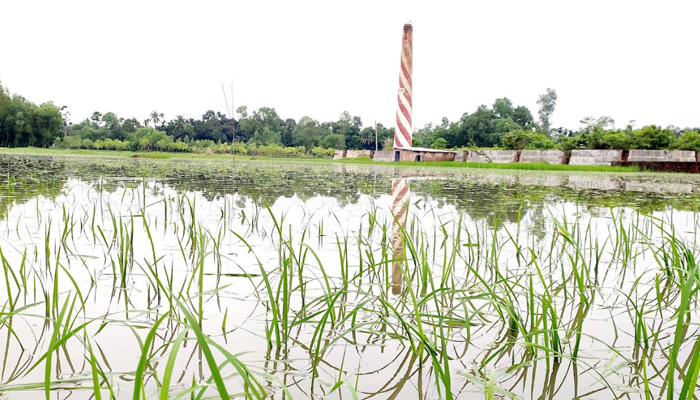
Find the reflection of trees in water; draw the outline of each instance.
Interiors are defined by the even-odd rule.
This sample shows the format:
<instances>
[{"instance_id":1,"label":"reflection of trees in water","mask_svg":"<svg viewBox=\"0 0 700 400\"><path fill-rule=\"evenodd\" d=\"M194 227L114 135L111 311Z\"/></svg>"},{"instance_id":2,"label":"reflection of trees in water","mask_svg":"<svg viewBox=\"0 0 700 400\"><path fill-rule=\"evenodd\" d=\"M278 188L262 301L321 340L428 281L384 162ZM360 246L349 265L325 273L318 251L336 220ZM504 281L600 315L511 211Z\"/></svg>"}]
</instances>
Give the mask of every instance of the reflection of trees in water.
<instances>
[{"instance_id":1,"label":"reflection of trees in water","mask_svg":"<svg viewBox=\"0 0 700 400\"><path fill-rule=\"evenodd\" d=\"M542 203L543 197L540 191L527 188L469 181L423 180L413 182L414 193L432 198L437 201L439 206L450 205L467 214L475 220L493 221L495 217L504 222L517 222L519 212L522 206L521 218L528 212L528 203Z\"/></svg>"},{"instance_id":2,"label":"reflection of trees in water","mask_svg":"<svg viewBox=\"0 0 700 400\"><path fill-rule=\"evenodd\" d=\"M63 165L50 158L46 157L39 159L31 159L23 157L0 157L0 170L2 174L0 178L0 219L4 219L12 206L24 203L39 196L54 199L61 194L67 179Z\"/></svg>"},{"instance_id":3,"label":"reflection of trees in water","mask_svg":"<svg viewBox=\"0 0 700 400\"><path fill-rule=\"evenodd\" d=\"M38 194L53 198L59 194L68 177L73 176L93 184L98 189L110 192L138 186L143 178L155 179L179 192L198 192L209 201L219 199L226 195L239 194L241 206L249 199L261 203L263 198L273 205L280 197L296 196L305 201L316 196L334 197L341 206L357 203L363 193L374 196L391 194L391 181L395 176L428 178L434 174L442 179L413 179L412 188L414 199L424 198L434 200L438 206L451 205L470 216L473 220L492 221L496 218L504 222L516 222L527 214L533 222L543 219L545 205L571 201L588 213L613 207L632 207L643 212L662 211L670 209L694 211L698 203L693 193L659 193L646 190L620 191L619 187L647 187L664 185L659 181L647 181L624 177L592 177L582 186L580 175L532 175L459 173L436 170L418 170L380 166L368 166L282 162L264 163L231 162L225 161L124 159L116 158L9 155L0 155L0 164L7 173L0 176L3 194L0 198L0 218L10 204L24 202ZM608 190L599 190L594 187L602 187Z\"/></svg>"}]
</instances>

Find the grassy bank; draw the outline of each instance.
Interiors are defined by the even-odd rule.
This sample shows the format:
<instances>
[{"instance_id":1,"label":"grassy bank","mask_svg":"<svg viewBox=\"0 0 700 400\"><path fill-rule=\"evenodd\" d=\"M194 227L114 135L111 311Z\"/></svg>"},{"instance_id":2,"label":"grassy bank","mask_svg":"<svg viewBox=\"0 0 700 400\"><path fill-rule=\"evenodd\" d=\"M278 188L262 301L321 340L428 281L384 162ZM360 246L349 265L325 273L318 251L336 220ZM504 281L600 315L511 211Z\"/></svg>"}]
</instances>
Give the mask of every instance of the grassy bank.
<instances>
[{"instance_id":1,"label":"grassy bank","mask_svg":"<svg viewBox=\"0 0 700 400\"><path fill-rule=\"evenodd\" d=\"M640 172L638 167L625 167L578 165L550 164L544 162L530 163L509 163L503 164L489 163L442 161L434 161L420 162L412 161L410 162L404 162L392 163L393 165L408 166L419 166L440 167L459 168L482 169L513 170L532 170L555 171L581 171L604 172ZM359 164L379 164L386 165L386 162L378 162L365 157L359 157L361 158L345 159L334 161L338 163Z\"/></svg>"},{"instance_id":2,"label":"grassy bank","mask_svg":"<svg viewBox=\"0 0 700 400\"><path fill-rule=\"evenodd\" d=\"M569 171L616 172L640 172L637 167L589 166L585 165L560 165L544 163L513 163L505 164L443 161L439 162L406 162L392 163L380 162L364 157L350 159L334 160L328 158L296 157L262 157L243 155L236 155L235 160L249 161L262 160L280 162L293 161L300 162L358 164L396 165L405 166L438 167L482 169L515 170ZM153 159L234 159L232 154L210 154L150 152L112 151L102 150L26 148L0 148L0 154L25 154L48 155L81 155L103 157L148 158Z\"/></svg>"},{"instance_id":3,"label":"grassy bank","mask_svg":"<svg viewBox=\"0 0 700 400\"><path fill-rule=\"evenodd\" d=\"M0 148L0 154L16 154L39 155L79 155L101 157L145 158L154 159L217 159L221 160L234 158L233 154L207 154L164 152L155 151L149 152L137 151L139 152L125 151L101 150L73 149L33 148ZM292 161L319 162L331 162L332 160L328 158L302 157L266 157L243 155L235 155L235 160L267 160Z\"/></svg>"}]
</instances>

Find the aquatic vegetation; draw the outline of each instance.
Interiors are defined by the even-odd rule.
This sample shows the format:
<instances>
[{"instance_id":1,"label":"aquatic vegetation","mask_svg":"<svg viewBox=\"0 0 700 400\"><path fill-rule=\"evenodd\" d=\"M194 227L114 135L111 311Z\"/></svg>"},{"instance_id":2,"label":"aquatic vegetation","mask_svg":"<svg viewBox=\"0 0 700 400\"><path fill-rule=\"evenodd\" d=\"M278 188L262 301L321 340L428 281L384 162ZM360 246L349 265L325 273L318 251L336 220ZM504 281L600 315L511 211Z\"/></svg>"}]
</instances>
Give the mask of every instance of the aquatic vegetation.
<instances>
[{"instance_id":1,"label":"aquatic vegetation","mask_svg":"<svg viewBox=\"0 0 700 400\"><path fill-rule=\"evenodd\" d=\"M649 200L648 193L634 190L664 177L659 174L619 180L617 176L594 176L598 188L581 187L583 179L574 175L498 175L443 172L438 177L417 169L373 167L291 164L265 166L219 163L177 166L168 160L87 161L14 157L0 159L10 173L0 178L0 340L3 344L0 398L179 398L487 398L696 398L700 365L698 213L696 195L699 182L672 179ZM406 181L407 185L392 185L393 178ZM406 188L399 197L391 187Z\"/></svg>"}]
</instances>

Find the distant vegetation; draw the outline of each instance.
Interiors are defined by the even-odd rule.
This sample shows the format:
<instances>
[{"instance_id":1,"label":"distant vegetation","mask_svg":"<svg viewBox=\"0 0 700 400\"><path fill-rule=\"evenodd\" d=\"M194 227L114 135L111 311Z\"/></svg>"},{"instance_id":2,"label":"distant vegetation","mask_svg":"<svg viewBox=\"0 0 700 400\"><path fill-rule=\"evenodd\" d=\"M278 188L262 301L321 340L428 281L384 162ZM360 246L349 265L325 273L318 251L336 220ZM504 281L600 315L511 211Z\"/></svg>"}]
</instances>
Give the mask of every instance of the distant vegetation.
<instances>
[{"instance_id":1,"label":"distant vegetation","mask_svg":"<svg viewBox=\"0 0 700 400\"><path fill-rule=\"evenodd\" d=\"M660 127L655 125L645 126L635 130L634 121L630 121L623 129L616 128L614 119L605 116L597 118L587 117L580 121L582 126L579 130L575 131L561 127L551 129L549 120L555 108L557 96L555 90L549 89L540 98L539 120L535 121L529 110L523 106L514 107L508 98L497 99L490 108L485 105L480 106L473 114L466 113L457 121L451 122L445 117L440 125L429 124L414 131L414 146L437 148L459 148L466 147L489 148L499 148L516 150L529 149L560 149L568 151L575 149L674 149L700 151L700 135L697 128Z\"/></svg>"},{"instance_id":2,"label":"distant vegetation","mask_svg":"<svg viewBox=\"0 0 700 400\"><path fill-rule=\"evenodd\" d=\"M12 94L0 84L0 147L46 147L107 150L186 152L209 154L244 154L264 156L331 156L335 149L391 149L394 130L383 125L364 126L361 118L344 111L337 121L321 122L305 116L299 120L281 118L274 108L263 107L250 113L246 106L236 109L236 119L211 109L197 119L180 116L167 121L162 113L153 110L148 119L122 118L111 112L94 112L91 117L73 124L66 106L58 107L49 102L38 106L20 95ZM608 149L679 149L700 151L700 136L697 129L662 128L653 125L635 129L633 120L623 129L616 129L614 120L608 117L582 119L579 131L551 127L550 120L556 106L557 94L552 88L538 99L539 108L537 122L527 107L513 105L508 98L497 99L491 107L482 104L474 113L464 113L458 121L451 121L444 117L439 125L429 124L414 131L414 146L448 149L471 147L517 149L558 149L569 150L577 148Z\"/></svg>"}]
</instances>

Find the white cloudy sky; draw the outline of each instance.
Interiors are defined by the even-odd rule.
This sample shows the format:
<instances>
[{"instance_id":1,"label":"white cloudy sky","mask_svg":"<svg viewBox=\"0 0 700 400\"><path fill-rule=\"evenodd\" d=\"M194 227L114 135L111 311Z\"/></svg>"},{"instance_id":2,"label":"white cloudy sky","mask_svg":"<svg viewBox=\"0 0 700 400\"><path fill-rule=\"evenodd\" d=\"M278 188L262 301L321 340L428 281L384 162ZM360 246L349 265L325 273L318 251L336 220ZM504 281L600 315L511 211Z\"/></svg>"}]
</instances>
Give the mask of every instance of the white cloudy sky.
<instances>
[{"instance_id":1,"label":"white cloudy sky","mask_svg":"<svg viewBox=\"0 0 700 400\"><path fill-rule=\"evenodd\" d=\"M517 105L527 105L536 116L536 98L551 86L560 95L552 124L576 129L583 116L612 116L620 127L633 119L642 124L700 126L700 91L697 19L700 14L700 2L682 1L346 1L214 1L210 2L0 1L0 79L10 90L38 103L51 100L58 105L68 105L75 123L97 111L144 119L155 109L170 119L179 114L198 118L208 109L224 111L220 84L234 82L235 106L247 105L249 110L263 106L274 107L282 117L301 118L304 114L323 121L337 119L343 110L362 117L367 126L375 120L393 126L399 67L402 24L411 21L414 27L414 119L416 127L448 117L451 121L499 97L508 97Z\"/></svg>"}]
</instances>

